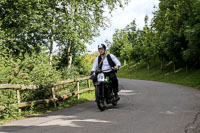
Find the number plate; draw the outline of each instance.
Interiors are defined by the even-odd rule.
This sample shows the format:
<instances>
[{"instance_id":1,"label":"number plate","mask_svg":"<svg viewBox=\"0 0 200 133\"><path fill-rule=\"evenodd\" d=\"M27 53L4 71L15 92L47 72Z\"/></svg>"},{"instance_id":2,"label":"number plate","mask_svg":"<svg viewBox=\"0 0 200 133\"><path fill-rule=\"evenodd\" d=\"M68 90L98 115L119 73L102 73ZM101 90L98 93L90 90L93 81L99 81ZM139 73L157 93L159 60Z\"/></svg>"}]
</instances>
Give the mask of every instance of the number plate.
<instances>
[{"instance_id":1,"label":"number plate","mask_svg":"<svg viewBox=\"0 0 200 133\"><path fill-rule=\"evenodd\" d=\"M103 73L100 73L100 75L99 73L97 77L98 81L98 82L102 82L106 79L105 78Z\"/></svg>"}]
</instances>

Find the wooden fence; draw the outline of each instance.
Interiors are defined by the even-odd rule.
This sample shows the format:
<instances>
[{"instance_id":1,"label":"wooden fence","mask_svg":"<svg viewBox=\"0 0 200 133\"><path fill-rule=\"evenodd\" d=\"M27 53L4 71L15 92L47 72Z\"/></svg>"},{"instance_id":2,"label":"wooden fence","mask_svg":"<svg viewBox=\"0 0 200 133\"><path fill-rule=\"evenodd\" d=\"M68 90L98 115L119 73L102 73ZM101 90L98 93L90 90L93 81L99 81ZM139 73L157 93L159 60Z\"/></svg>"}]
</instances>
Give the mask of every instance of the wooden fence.
<instances>
[{"instance_id":1,"label":"wooden fence","mask_svg":"<svg viewBox=\"0 0 200 133\"><path fill-rule=\"evenodd\" d=\"M17 104L12 104L12 106L16 106L19 107L19 114L20 112L21 114L21 110L20 108L25 107L31 106L32 104L36 105L37 104L53 102L56 107L56 102L58 101L58 97L56 96L55 91L58 90L59 86L61 85L65 85L71 83L76 82L77 91L69 93L70 94L59 96L59 99L65 100L66 99L73 96L73 95L77 95L79 100L79 94L84 92L94 90L94 88L90 86L90 81L89 77L83 77L85 78L71 79L72 80L58 81L58 82L45 85L29 85L11 84L0 84L0 90L3 89L11 89L16 90L17 94ZM20 91L25 90L34 90L43 89L45 88L51 88L51 92L52 94L51 98L47 99L43 99L31 101L25 102L21 102ZM80 91L80 81L84 81L82 80L87 80L87 82L88 88L82 89ZM0 110L5 110L7 107L5 105L1 106L0 104Z\"/></svg>"}]
</instances>

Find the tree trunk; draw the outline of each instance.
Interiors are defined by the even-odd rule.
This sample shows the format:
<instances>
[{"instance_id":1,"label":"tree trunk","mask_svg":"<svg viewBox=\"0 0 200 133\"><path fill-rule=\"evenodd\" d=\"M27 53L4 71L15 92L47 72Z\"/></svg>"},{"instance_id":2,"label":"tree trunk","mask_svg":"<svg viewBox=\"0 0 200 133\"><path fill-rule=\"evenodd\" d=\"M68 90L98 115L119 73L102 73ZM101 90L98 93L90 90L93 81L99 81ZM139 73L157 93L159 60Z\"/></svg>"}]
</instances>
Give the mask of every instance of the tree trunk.
<instances>
[{"instance_id":1,"label":"tree trunk","mask_svg":"<svg viewBox=\"0 0 200 133\"><path fill-rule=\"evenodd\" d=\"M150 64L148 60L147 63L147 70L150 70Z\"/></svg>"},{"instance_id":2,"label":"tree trunk","mask_svg":"<svg viewBox=\"0 0 200 133\"><path fill-rule=\"evenodd\" d=\"M72 65L72 56L73 58L72 54L68 56L68 64L67 68L70 69Z\"/></svg>"},{"instance_id":3,"label":"tree trunk","mask_svg":"<svg viewBox=\"0 0 200 133\"><path fill-rule=\"evenodd\" d=\"M53 24L51 30L51 38L50 43L49 56L49 64L52 65L53 57L53 48L54 36L55 22L55 16L53 16L52 21Z\"/></svg>"},{"instance_id":4,"label":"tree trunk","mask_svg":"<svg viewBox=\"0 0 200 133\"><path fill-rule=\"evenodd\" d=\"M162 72L163 68L163 60L161 60L161 68L160 66Z\"/></svg>"},{"instance_id":5,"label":"tree trunk","mask_svg":"<svg viewBox=\"0 0 200 133\"><path fill-rule=\"evenodd\" d=\"M138 63L136 63L136 72L138 69Z\"/></svg>"},{"instance_id":6,"label":"tree trunk","mask_svg":"<svg viewBox=\"0 0 200 133\"><path fill-rule=\"evenodd\" d=\"M186 62L186 74L188 71L188 64Z\"/></svg>"},{"instance_id":7,"label":"tree trunk","mask_svg":"<svg viewBox=\"0 0 200 133\"><path fill-rule=\"evenodd\" d=\"M126 60L124 60L124 65L126 65Z\"/></svg>"},{"instance_id":8,"label":"tree trunk","mask_svg":"<svg viewBox=\"0 0 200 133\"><path fill-rule=\"evenodd\" d=\"M54 38L52 34L51 39L50 45L49 58L49 64L52 65L53 55L53 40Z\"/></svg>"},{"instance_id":9,"label":"tree trunk","mask_svg":"<svg viewBox=\"0 0 200 133\"><path fill-rule=\"evenodd\" d=\"M71 40L70 43L68 47L68 52L67 50L68 53L68 55L67 60L68 62L67 65L68 63L67 68L70 69L72 65L73 53L73 45L74 45Z\"/></svg>"},{"instance_id":10,"label":"tree trunk","mask_svg":"<svg viewBox=\"0 0 200 133\"><path fill-rule=\"evenodd\" d=\"M176 70L176 66L174 62L175 61L171 61L173 62L173 67L174 73Z\"/></svg>"}]
</instances>

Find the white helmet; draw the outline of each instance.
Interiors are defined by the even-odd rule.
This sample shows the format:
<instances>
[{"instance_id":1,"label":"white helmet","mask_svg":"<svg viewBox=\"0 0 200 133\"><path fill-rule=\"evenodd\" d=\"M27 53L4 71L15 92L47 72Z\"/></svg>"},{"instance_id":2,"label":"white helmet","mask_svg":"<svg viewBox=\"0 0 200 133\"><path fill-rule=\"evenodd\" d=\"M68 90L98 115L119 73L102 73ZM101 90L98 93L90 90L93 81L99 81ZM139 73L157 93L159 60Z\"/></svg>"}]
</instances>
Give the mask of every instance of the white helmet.
<instances>
[{"instance_id":1,"label":"white helmet","mask_svg":"<svg viewBox=\"0 0 200 133\"><path fill-rule=\"evenodd\" d=\"M102 49L106 50L106 46L104 44L100 44L99 46L98 44L98 49L104 48Z\"/></svg>"}]
</instances>

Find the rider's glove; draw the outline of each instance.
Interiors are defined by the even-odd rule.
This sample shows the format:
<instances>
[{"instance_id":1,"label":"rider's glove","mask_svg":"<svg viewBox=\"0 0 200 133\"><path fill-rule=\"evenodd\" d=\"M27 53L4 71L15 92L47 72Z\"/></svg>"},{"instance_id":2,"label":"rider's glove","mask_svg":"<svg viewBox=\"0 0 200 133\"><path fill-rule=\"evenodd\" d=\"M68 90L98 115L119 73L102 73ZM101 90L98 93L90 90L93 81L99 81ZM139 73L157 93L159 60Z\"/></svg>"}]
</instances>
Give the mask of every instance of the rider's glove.
<instances>
[{"instance_id":1,"label":"rider's glove","mask_svg":"<svg viewBox=\"0 0 200 133\"><path fill-rule=\"evenodd\" d=\"M119 65L118 67L117 65L112 68L115 70L119 70Z\"/></svg>"},{"instance_id":2,"label":"rider's glove","mask_svg":"<svg viewBox=\"0 0 200 133\"><path fill-rule=\"evenodd\" d=\"M91 71L90 70L89 75L92 75L93 73L93 71Z\"/></svg>"}]
</instances>

